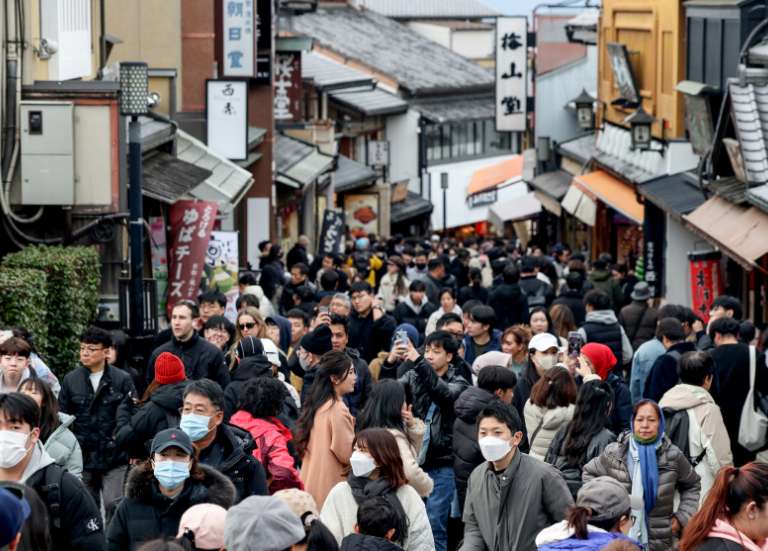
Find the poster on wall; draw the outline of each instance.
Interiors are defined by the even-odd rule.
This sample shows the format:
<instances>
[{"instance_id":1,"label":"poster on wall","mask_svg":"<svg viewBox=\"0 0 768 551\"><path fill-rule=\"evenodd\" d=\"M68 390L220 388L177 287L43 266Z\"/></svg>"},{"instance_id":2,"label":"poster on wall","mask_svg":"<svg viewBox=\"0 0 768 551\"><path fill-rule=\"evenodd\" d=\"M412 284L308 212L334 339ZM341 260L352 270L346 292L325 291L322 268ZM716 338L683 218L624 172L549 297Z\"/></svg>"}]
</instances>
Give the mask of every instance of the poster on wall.
<instances>
[{"instance_id":1,"label":"poster on wall","mask_svg":"<svg viewBox=\"0 0 768 551\"><path fill-rule=\"evenodd\" d=\"M350 230L351 235L355 237L364 236L370 233L379 234L379 196L376 194L349 194L344 196L344 207L346 223Z\"/></svg>"},{"instance_id":2,"label":"poster on wall","mask_svg":"<svg viewBox=\"0 0 768 551\"><path fill-rule=\"evenodd\" d=\"M527 17L498 17L496 21L496 94L495 98L496 128L497 132L505 132L509 131L524 132L527 127L528 40Z\"/></svg>"},{"instance_id":3,"label":"poster on wall","mask_svg":"<svg viewBox=\"0 0 768 551\"><path fill-rule=\"evenodd\" d=\"M169 307L181 300L196 300L200 290L207 250L218 207L216 202L188 200L176 201L171 207L169 215L170 231L168 305L166 311L170 315Z\"/></svg>"},{"instance_id":4,"label":"poster on wall","mask_svg":"<svg viewBox=\"0 0 768 551\"><path fill-rule=\"evenodd\" d=\"M163 318L166 306L166 298L168 286L168 261L166 235L165 220L161 215L157 217L149 217L151 257L152 277L156 281L157 299L157 316Z\"/></svg>"},{"instance_id":5,"label":"poster on wall","mask_svg":"<svg viewBox=\"0 0 768 551\"><path fill-rule=\"evenodd\" d=\"M714 299L723 293L723 281L720 269L721 255L718 251L699 254L693 253L689 254L692 297L692 310L701 317L706 325L709 321L709 315Z\"/></svg>"},{"instance_id":6,"label":"poster on wall","mask_svg":"<svg viewBox=\"0 0 768 551\"><path fill-rule=\"evenodd\" d=\"M238 281L238 232L212 231L207 250L202 283L202 288L207 291L217 290L225 294L227 301L225 316L234 323L237 313L235 304L239 294Z\"/></svg>"}]
</instances>

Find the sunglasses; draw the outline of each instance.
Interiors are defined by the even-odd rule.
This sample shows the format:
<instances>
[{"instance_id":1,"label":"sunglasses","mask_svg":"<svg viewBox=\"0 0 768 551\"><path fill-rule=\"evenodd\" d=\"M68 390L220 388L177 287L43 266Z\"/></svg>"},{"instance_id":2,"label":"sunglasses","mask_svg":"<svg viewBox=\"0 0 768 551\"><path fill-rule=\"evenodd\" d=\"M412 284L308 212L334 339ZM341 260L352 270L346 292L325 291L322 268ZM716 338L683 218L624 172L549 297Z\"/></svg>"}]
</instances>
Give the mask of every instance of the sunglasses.
<instances>
[{"instance_id":1,"label":"sunglasses","mask_svg":"<svg viewBox=\"0 0 768 551\"><path fill-rule=\"evenodd\" d=\"M253 329L257 324L258 323L252 322L246 322L248 323L243 323L239 324L240 331Z\"/></svg>"}]
</instances>

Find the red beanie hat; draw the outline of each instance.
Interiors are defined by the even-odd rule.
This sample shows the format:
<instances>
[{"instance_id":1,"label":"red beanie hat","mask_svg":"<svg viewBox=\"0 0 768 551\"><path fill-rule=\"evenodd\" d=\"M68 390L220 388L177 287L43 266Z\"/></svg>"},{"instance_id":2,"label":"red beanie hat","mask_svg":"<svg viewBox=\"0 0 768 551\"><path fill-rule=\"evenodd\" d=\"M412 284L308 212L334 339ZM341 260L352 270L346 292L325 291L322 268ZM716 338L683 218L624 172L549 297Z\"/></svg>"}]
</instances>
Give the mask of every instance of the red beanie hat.
<instances>
[{"instance_id":1,"label":"red beanie hat","mask_svg":"<svg viewBox=\"0 0 768 551\"><path fill-rule=\"evenodd\" d=\"M595 372L602 380L606 380L608 376L616 364L617 359L611 349L607 345L592 342L585 345L581 348L581 353L589 359Z\"/></svg>"},{"instance_id":2,"label":"red beanie hat","mask_svg":"<svg viewBox=\"0 0 768 551\"><path fill-rule=\"evenodd\" d=\"M160 384L171 384L183 381L186 377L184 364L179 357L169 352L162 352L157 358L155 362L155 380Z\"/></svg>"}]
</instances>

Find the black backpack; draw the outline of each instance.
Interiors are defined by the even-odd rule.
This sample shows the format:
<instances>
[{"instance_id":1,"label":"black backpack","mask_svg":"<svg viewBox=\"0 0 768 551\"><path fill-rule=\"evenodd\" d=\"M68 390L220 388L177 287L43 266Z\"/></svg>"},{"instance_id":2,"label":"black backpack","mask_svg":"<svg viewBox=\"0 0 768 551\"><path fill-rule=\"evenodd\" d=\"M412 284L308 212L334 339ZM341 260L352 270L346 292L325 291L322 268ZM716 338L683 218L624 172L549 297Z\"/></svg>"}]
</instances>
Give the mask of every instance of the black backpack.
<instances>
[{"instance_id":1,"label":"black backpack","mask_svg":"<svg viewBox=\"0 0 768 551\"><path fill-rule=\"evenodd\" d=\"M676 410L672 408L663 408L663 412L665 420L665 433L672 443L680 449L693 467L696 467L702 460L706 454L706 449L704 449L695 457L691 457L689 441L689 431L690 421L687 409Z\"/></svg>"}]
</instances>

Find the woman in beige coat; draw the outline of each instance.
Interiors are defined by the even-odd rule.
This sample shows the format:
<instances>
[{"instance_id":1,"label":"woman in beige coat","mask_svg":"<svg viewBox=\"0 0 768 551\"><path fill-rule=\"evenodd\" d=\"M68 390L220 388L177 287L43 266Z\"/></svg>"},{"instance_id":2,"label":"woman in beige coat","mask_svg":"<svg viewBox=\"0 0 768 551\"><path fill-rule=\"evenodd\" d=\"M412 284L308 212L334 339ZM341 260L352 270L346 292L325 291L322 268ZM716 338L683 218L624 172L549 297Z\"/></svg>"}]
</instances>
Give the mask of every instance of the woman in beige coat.
<instances>
[{"instance_id":1,"label":"woman in beige coat","mask_svg":"<svg viewBox=\"0 0 768 551\"><path fill-rule=\"evenodd\" d=\"M356 378L354 367L350 358L344 352L332 351L323 355L317 367L317 374L310 393L296 427L295 446L302 459L302 464L300 476L307 492L311 494L320 509L332 487L343 480L349 466L354 436L354 420L342 398L354 390Z\"/></svg>"},{"instance_id":2,"label":"woman in beige coat","mask_svg":"<svg viewBox=\"0 0 768 551\"><path fill-rule=\"evenodd\" d=\"M406 404L406 397L403 385L399 381L386 379L380 382L374 387L365 407L358 417L356 429L359 431L371 428L385 428L395 437L403 464L406 478L408 482L422 498L429 496L433 488L433 481L423 469L418 465L418 455L422 444L425 428L424 422L417 418L413 417L410 405Z\"/></svg>"},{"instance_id":3,"label":"woman in beige coat","mask_svg":"<svg viewBox=\"0 0 768 551\"><path fill-rule=\"evenodd\" d=\"M532 388L529 400L525 403L524 410L525 424L529 440L531 456L543 460L556 433L571 421L574 413L577 390L574 378L565 367L556 366L546 372Z\"/></svg>"}]
</instances>

